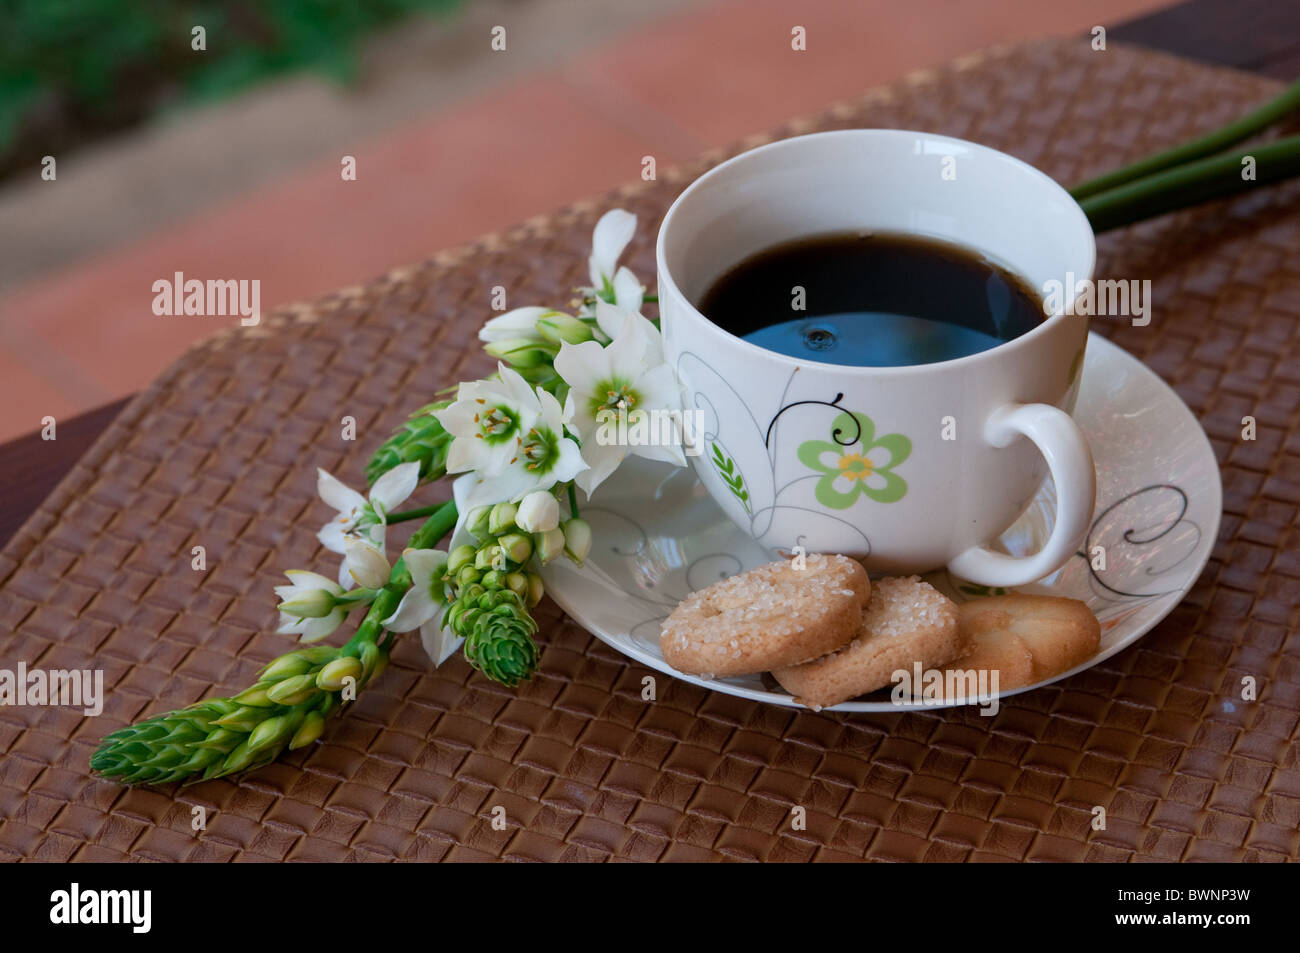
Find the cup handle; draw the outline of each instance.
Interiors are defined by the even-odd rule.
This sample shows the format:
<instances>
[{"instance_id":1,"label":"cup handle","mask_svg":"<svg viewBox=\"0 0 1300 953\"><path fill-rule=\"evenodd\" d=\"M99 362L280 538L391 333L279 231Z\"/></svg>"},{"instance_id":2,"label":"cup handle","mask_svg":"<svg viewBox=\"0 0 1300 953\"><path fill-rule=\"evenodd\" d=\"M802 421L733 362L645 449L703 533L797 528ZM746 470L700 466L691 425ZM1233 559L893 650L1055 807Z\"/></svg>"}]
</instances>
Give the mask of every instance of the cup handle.
<instances>
[{"instance_id":1,"label":"cup handle","mask_svg":"<svg viewBox=\"0 0 1300 953\"><path fill-rule=\"evenodd\" d=\"M1085 537L1092 517L1096 491L1095 467L1088 445L1076 423L1067 413L1051 404L1008 404L990 415L985 428L985 438L995 447L1007 447L1022 435L1033 441L1046 461L1057 490L1057 508L1053 527L1047 540L1037 553L1020 557L999 553L981 545L965 550L948 563L948 570L960 578L985 586L1008 587L1030 583L1055 571L1077 552Z\"/></svg>"}]
</instances>

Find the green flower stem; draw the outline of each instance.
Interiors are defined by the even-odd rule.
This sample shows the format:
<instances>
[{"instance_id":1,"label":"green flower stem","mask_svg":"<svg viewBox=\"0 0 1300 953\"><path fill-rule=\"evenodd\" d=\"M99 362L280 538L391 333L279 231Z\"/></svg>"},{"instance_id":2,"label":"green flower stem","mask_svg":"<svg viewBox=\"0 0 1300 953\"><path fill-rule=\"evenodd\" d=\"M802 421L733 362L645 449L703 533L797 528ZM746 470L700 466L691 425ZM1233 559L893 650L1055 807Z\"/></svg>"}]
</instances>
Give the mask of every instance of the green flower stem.
<instances>
[{"instance_id":1,"label":"green flower stem","mask_svg":"<svg viewBox=\"0 0 1300 953\"><path fill-rule=\"evenodd\" d=\"M335 597L335 604L350 609L356 605L371 604L381 590L361 587L346 592L339 596Z\"/></svg>"},{"instance_id":2,"label":"green flower stem","mask_svg":"<svg viewBox=\"0 0 1300 953\"><path fill-rule=\"evenodd\" d=\"M438 512L441 508L443 504L434 504L429 506L387 514L386 521L389 525L416 519L428 517Z\"/></svg>"},{"instance_id":3,"label":"green flower stem","mask_svg":"<svg viewBox=\"0 0 1300 953\"><path fill-rule=\"evenodd\" d=\"M423 549L433 546L455 527L458 516L457 508L454 501L447 501L435 507L433 515L415 532L408 543L408 548Z\"/></svg>"},{"instance_id":4,"label":"green flower stem","mask_svg":"<svg viewBox=\"0 0 1300 953\"><path fill-rule=\"evenodd\" d=\"M571 481L568 486L568 499L572 518L579 518L579 510L577 502L575 484Z\"/></svg>"},{"instance_id":5,"label":"green flower stem","mask_svg":"<svg viewBox=\"0 0 1300 953\"><path fill-rule=\"evenodd\" d=\"M1085 198L1080 203L1095 232L1099 233L1201 203L1238 194L1300 174L1300 136L1294 136L1239 152L1190 162ZM1256 164L1256 179L1242 179L1242 159L1252 155Z\"/></svg>"},{"instance_id":6,"label":"green flower stem","mask_svg":"<svg viewBox=\"0 0 1300 953\"><path fill-rule=\"evenodd\" d=\"M284 751L306 746L321 736L326 718L354 696L343 694L348 687L362 688L385 669L391 640L382 642L382 622L394 612L413 579L400 558L383 590L356 590L339 598L352 605L371 604L355 635L342 647L309 646L284 654L263 668L256 683L232 698L211 699L122 728L106 737L91 758L91 768L103 776L127 784L157 784L205 780L242 772L272 761ZM455 525L457 514L454 501L440 505L413 536L410 545L423 549L437 542Z\"/></svg>"},{"instance_id":7,"label":"green flower stem","mask_svg":"<svg viewBox=\"0 0 1300 953\"><path fill-rule=\"evenodd\" d=\"M1215 154L1257 133L1300 106L1300 82L1296 82L1276 97L1250 113L1200 138L1144 158L1136 162L1084 182L1069 190L1077 202L1170 168Z\"/></svg>"},{"instance_id":8,"label":"green flower stem","mask_svg":"<svg viewBox=\"0 0 1300 953\"><path fill-rule=\"evenodd\" d=\"M404 559L399 558L392 570L389 583L379 591L358 630L341 650L344 655L357 655L365 643L376 643L382 631L382 620L390 617L397 607L403 595L412 585L411 573L406 569ZM423 549L434 545L455 526L458 514L455 501L449 501L432 507L433 513L413 535L408 543L408 548Z\"/></svg>"},{"instance_id":9,"label":"green flower stem","mask_svg":"<svg viewBox=\"0 0 1300 953\"><path fill-rule=\"evenodd\" d=\"M358 655L366 643L376 644L382 632L382 621L393 614L405 593L413 583L410 572L406 569L404 559L399 558L392 570L389 583L378 593L364 619L352 637L342 648L341 653L345 655ZM448 501L431 507L433 513L412 536L408 543L408 548L421 549L433 546L455 526L458 514L455 501Z\"/></svg>"},{"instance_id":10,"label":"green flower stem","mask_svg":"<svg viewBox=\"0 0 1300 953\"><path fill-rule=\"evenodd\" d=\"M407 572L404 586L399 587L392 582L379 593L357 630L339 652L343 655L357 656L365 643L375 644L382 631L382 620L388 618L396 609L404 592L410 585L410 576Z\"/></svg>"}]
</instances>

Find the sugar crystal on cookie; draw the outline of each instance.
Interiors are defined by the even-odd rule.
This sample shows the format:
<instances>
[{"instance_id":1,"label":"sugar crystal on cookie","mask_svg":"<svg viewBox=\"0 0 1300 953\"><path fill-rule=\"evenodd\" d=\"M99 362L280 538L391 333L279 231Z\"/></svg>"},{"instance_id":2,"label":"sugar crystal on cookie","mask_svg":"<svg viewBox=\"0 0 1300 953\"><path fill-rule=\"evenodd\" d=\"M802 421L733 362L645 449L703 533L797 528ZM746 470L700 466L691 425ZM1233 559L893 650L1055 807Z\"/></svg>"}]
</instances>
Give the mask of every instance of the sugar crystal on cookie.
<instances>
[{"instance_id":1,"label":"sugar crystal on cookie","mask_svg":"<svg viewBox=\"0 0 1300 953\"><path fill-rule=\"evenodd\" d=\"M758 673L779 664L791 664L823 654L853 639L871 584L860 564L844 556L807 556L805 568L795 571L785 562L772 563L721 580L686 597L662 625L660 643L665 659L678 670L697 673L707 667L717 676Z\"/></svg>"}]
</instances>

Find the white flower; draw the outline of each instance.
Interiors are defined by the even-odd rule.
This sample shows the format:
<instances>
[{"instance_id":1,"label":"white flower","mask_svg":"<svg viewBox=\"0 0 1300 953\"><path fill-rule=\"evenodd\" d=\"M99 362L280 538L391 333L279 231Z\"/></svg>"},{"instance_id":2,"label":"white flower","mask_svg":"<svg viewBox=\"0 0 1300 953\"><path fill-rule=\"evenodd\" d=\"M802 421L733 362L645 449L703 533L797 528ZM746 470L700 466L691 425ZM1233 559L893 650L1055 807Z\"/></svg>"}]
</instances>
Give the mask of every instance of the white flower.
<instances>
[{"instance_id":1,"label":"white flower","mask_svg":"<svg viewBox=\"0 0 1300 953\"><path fill-rule=\"evenodd\" d=\"M346 611L336 606L336 597L343 595L344 589L329 579L316 573L300 570L290 570L285 573L292 585L274 587L281 602L281 622L277 632L281 634L298 634L302 642L313 642L328 636L342 623L346 616Z\"/></svg>"},{"instance_id":2,"label":"white flower","mask_svg":"<svg viewBox=\"0 0 1300 953\"><path fill-rule=\"evenodd\" d=\"M589 496L630 453L683 466L686 462L679 446L650 433L647 441L633 446L630 440L610 437L630 434L635 426L639 430L658 430L652 411L667 413L681 410L680 388L670 365L662 363L661 344L646 333L647 325L653 331L653 325L638 314L606 315L607 319L621 318L616 337L605 348L596 342L562 346L555 360L555 370L570 387L566 408L582 441L582 455L589 467L575 477L578 484Z\"/></svg>"},{"instance_id":3,"label":"white flower","mask_svg":"<svg viewBox=\"0 0 1300 953\"><path fill-rule=\"evenodd\" d=\"M408 549L403 553L404 565L412 576L413 584L406 592L394 613L381 624L393 632L407 632L420 628L424 637L426 627L435 633L440 631L442 615L447 605L447 594L442 577L448 560L448 554L440 550L426 549Z\"/></svg>"},{"instance_id":4,"label":"white flower","mask_svg":"<svg viewBox=\"0 0 1300 953\"><path fill-rule=\"evenodd\" d=\"M456 401L433 415L454 438L448 450L446 468L451 474L473 470L489 474L500 472L516 452L520 436L542 412L535 390L517 372L498 363L498 380L485 380L460 384Z\"/></svg>"},{"instance_id":5,"label":"white flower","mask_svg":"<svg viewBox=\"0 0 1300 953\"><path fill-rule=\"evenodd\" d=\"M331 552L346 554L348 537L358 537L372 544L382 554L385 549L385 532L387 515L411 495L419 482L419 463L412 462L398 465L381 476L371 488L368 500L323 470L318 468L318 492L322 500L337 511L337 516L323 527L317 534L319 541ZM339 584L349 589L353 581L349 569L349 561L345 558L339 570Z\"/></svg>"},{"instance_id":6,"label":"white flower","mask_svg":"<svg viewBox=\"0 0 1300 953\"><path fill-rule=\"evenodd\" d=\"M528 533L546 532L559 526L560 507L557 500L553 494L547 491L534 491L523 498L519 505L514 521L518 527Z\"/></svg>"},{"instance_id":7,"label":"white flower","mask_svg":"<svg viewBox=\"0 0 1300 953\"><path fill-rule=\"evenodd\" d=\"M456 481L455 488L458 510L464 514L485 503L515 502L534 490L548 490L556 484L571 480L588 466L578 446L566 433L567 416L554 396L541 388L536 388L536 397L540 410L536 417L524 426L516 437L516 449L503 467L494 472L473 471Z\"/></svg>"},{"instance_id":8,"label":"white flower","mask_svg":"<svg viewBox=\"0 0 1300 953\"><path fill-rule=\"evenodd\" d=\"M595 315L598 326L611 341L616 338L626 329L635 326L646 342L645 361L650 366L664 363L664 354L661 333L654 323L640 314L639 310L626 308L600 301L595 307Z\"/></svg>"},{"instance_id":9,"label":"white flower","mask_svg":"<svg viewBox=\"0 0 1300 953\"><path fill-rule=\"evenodd\" d=\"M351 580L366 588L373 589L381 588L390 580L391 568L383 551L368 541L356 536L348 536L345 542L345 557L341 573L346 570Z\"/></svg>"},{"instance_id":10,"label":"white flower","mask_svg":"<svg viewBox=\"0 0 1300 953\"><path fill-rule=\"evenodd\" d=\"M639 310L643 300L643 287L628 267L618 267L617 262L636 231L637 217L620 208L604 213L593 230L593 250L589 260L589 272L593 290L599 297L635 311Z\"/></svg>"},{"instance_id":11,"label":"white flower","mask_svg":"<svg viewBox=\"0 0 1300 953\"><path fill-rule=\"evenodd\" d=\"M542 341L542 337L535 327L538 319L552 312L553 309L536 306L528 306L513 309L487 321L478 332L479 340L486 342L493 342L512 339L520 339Z\"/></svg>"}]
</instances>

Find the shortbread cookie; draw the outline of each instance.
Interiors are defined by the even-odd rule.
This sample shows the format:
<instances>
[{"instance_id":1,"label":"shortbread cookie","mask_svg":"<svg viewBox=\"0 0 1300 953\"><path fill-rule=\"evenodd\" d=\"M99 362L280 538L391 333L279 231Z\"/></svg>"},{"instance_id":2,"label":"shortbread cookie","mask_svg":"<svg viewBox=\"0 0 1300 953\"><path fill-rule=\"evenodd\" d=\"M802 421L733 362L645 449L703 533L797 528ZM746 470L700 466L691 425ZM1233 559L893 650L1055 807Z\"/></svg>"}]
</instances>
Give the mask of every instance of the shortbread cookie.
<instances>
[{"instance_id":1,"label":"shortbread cookie","mask_svg":"<svg viewBox=\"0 0 1300 953\"><path fill-rule=\"evenodd\" d=\"M813 659L843 646L854 637L871 589L869 578L859 562L844 556L811 554L798 561L775 562L732 576L691 594L664 620L659 641L666 662L683 673L710 676L752 674Z\"/></svg>"},{"instance_id":2,"label":"shortbread cookie","mask_svg":"<svg viewBox=\"0 0 1300 953\"><path fill-rule=\"evenodd\" d=\"M998 670L1000 691L1035 683L1065 671L1085 661L1097 652L1100 644L1100 624L1084 602L1066 598L1041 595L1009 594L970 601L959 606L959 617L963 636L971 645L971 653L949 668L967 671Z\"/></svg>"},{"instance_id":3,"label":"shortbread cookie","mask_svg":"<svg viewBox=\"0 0 1300 953\"><path fill-rule=\"evenodd\" d=\"M800 703L814 709L827 707L891 684L893 674L901 669L910 673L917 661L926 669L940 667L958 658L964 647L960 637L957 606L917 576L886 578L875 582L856 637L845 648L805 664L772 670L773 677Z\"/></svg>"},{"instance_id":4,"label":"shortbread cookie","mask_svg":"<svg viewBox=\"0 0 1300 953\"><path fill-rule=\"evenodd\" d=\"M1026 642L1004 623L1006 618L1002 613L978 611L982 600L963 603L958 607L961 636L968 652L956 662L947 666L948 670L998 672L998 687L1000 691L1032 683L1034 679L1033 657ZM945 679L945 684L952 683Z\"/></svg>"}]
</instances>

